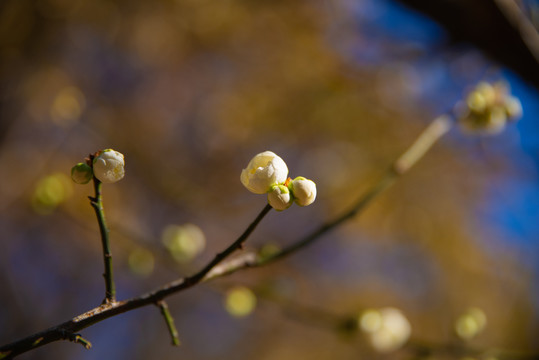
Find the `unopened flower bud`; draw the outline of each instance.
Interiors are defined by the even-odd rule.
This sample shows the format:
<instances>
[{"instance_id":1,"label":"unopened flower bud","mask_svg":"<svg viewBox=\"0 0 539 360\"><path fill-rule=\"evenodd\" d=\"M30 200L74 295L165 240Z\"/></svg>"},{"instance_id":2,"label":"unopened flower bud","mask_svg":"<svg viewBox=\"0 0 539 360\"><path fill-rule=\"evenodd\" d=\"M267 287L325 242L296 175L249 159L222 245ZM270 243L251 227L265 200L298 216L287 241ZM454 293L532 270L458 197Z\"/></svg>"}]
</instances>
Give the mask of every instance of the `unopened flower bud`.
<instances>
[{"instance_id":1,"label":"unopened flower bud","mask_svg":"<svg viewBox=\"0 0 539 360\"><path fill-rule=\"evenodd\" d=\"M85 163L79 163L71 168L71 177L74 182L78 184L85 184L89 182L93 177L93 173L91 167Z\"/></svg>"},{"instance_id":2,"label":"unopened flower bud","mask_svg":"<svg viewBox=\"0 0 539 360\"><path fill-rule=\"evenodd\" d=\"M278 185L274 185L271 190L268 194L268 202L274 209L278 211L282 211L288 208L292 205L293 201L292 197L289 190L286 186L280 184Z\"/></svg>"},{"instance_id":3,"label":"unopened flower bud","mask_svg":"<svg viewBox=\"0 0 539 360\"><path fill-rule=\"evenodd\" d=\"M366 332L373 347L378 351L382 353L386 353L400 349L408 340L411 334L411 326L408 320L401 311L395 308L388 307L388 308L366 310L358 319L359 325L362 330Z\"/></svg>"},{"instance_id":4,"label":"unopened flower bud","mask_svg":"<svg viewBox=\"0 0 539 360\"><path fill-rule=\"evenodd\" d=\"M113 183L120 180L124 177L125 172L124 168L125 164L124 159L124 155L114 150L110 149L106 149L101 152L98 156L94 158L93 165L93 170L95 177L99 180L104 183Z\"/></svg>"},{"instance_id":5,"label":"unopened flower bud","mask_svg":"<svg viewBox=\"0 0 539 360\"><path fill-rule=\"evenodd\" d=\"M505 111L509 121L517 120L521 117L522 117L523 112L522 105L519 99L513 96L508 96L505 101Z\"/></svg>"},{"instance_id":6,"label":"unopened flower bud","mask_svg":"<svg viewBox=\"0 0 539 360\"><path fill-rule=\"evenodd\" d=\"M291 190L296 203L301 206L307 206L314 202L317 193L316 189L316 185L314 182L303 177L297 177L291 181L289 186Z\"/></svg>"},{"instance_id":7,"label":"unopened flower bud","mask_svg":"<svg viewBox=\"0 0 539 360\"><path fill-rule=\"evenodd\" d=\"M272 185L283 183L286 181L288 174L288 169L286 163L277 155L270 151L265 151L252 158L245 169L243 169L240 178L242 184L250 191L257 194L263 194L269 192L271 189Z\"/></svg>"},{"instance_id":8,"label":"unopened flower bud","mask_svg":"<svg viewBox=\"0 0 539 360\"><path fill-rule=\"evenodd\" d=\"M503 130L508 121L516 120L522 116L522 107L518 98L511 96L508 85L502 82L492 84L485 82L481 82L476 86L474 90L467 95L465 104L461 102L456 108L455 111L461 125L464 130L472 133L497 134Z\"/></svg>"}]
</instances>

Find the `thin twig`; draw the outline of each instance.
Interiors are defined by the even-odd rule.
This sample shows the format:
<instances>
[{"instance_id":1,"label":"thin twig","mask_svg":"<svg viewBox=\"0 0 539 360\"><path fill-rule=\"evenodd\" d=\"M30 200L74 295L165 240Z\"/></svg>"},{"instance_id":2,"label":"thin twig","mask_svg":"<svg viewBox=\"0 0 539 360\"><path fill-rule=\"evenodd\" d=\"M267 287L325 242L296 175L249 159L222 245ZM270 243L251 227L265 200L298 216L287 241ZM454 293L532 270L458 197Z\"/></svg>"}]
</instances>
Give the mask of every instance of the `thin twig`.
<instances>
[{"instance_id":1,"label":"thin twig","mask_svg":"<svg viewBox=\"0 0 539 360\"><path fill-rule=\"evenodd\" d=\"M172 344L172 345L176 346L180 346L181 342L180 343L178 332L174 323L174 320L170 312L167 304L163 299L155 304L159 307L167 325L167 327L171 336Z\"/></svg>"},{"instance_id":2,"label":"thin twig","mask_svg":"<svg viewBox=\"0 0 539 360\"><path fill-rule=\"evenodd\" d=\"M94 177L93 180L95 192L95 197L89 197L91 204L95 211L99 225L103 251L104 265L104 275L106 289L104 303L114 303L116 300L116 292L113 278L112 255L110 247L109 232L106 222L102 200L102 185L101 181Z\"/></svg>"},{"instance_id":3,"label":"thin twig","mask_svg":"<svg viewBox=\"0 0 539 360\"><path fill-rule=\"evenodd\" d=\"M204 268L194 275L186 279L187 282L192 282L197 283L201 281L210 271L232 253L243 246L243 244L251 233L256 227L258 224L264 217L272 208L268 203L259 214L253 222L237 240L223 251L217 254L213 260L207 264Z\"/></svg>"},{"instance_id":4,"label":"thin twig","mask_svg":"<svg viewBox=\"0 0 539 360\"><path fill-rule=\"evenodd\" d=\"M166 297L178 292L185 290L201 282L208 273L228 256L236 250L240 249L249 236L267 213L271 210L271 206L266 205L256 218L238 238L222 252L217 254L214 259L207 264L202 270L191 276L173 281L149 293L128 300L105 303L70 320L45 330L9 344L0 347L0 359L10 359L18 355L55 341L66 339L65 334L73 334L106 319L131 310L157 303Z\"/></svg>"},{"instance_id":5,"label":"thin twig","mask_svg":"<svg viewBox=\"0 0 539 360\"><path fill-rule=\"evenodd\" d=\"M63 339L61 335L65 331L75 333L98 322L128 311L155 303L170 295L191 287L200 282L232 273L241 269L260 266L270 263L296 252L319 239L322 235L355 216L367 206L373 199L386 189L400 176L407 172L430 148L438 139L450 130L452 123L450 116L442 116L435 119L419 136L409 149L397 159L383 178L362 196L351 209L335 219L324 224L310 234L273 255L264 258L249 256L242 257L243 261L232 260L231 262L223 263L226 258L236 250L240 248L251 233L262 219L272 208L268 205L264 208L254 221L236 241L220 253L201 270L192 276L174 281L159 288L154 291L129 300L107 303L78 316L66 322L13 343L0 347L0 355L5 354L4 358L9 359L15 356L51 342Z\"/></svg>"},{"instance_id":6,"label":"thin twig","mask_svg":"<svg viewBox=\"0 0 539 360\"><path fill-rule=\"evenodd\" d=\"M239 257L227 261L214 268L206 277L205 281L233 273L246 268L263 266L295 253L319 239L324 234L357 215L370 204L370 202L391 185L398 178L410 170L428 151L440 138L450 130L453 125L453 121L451 117L447 115L443 115L434 119L429 125L418 137L413 143L391 166L384 176L358 199L351 209L334 219L327 222L314 230L309 234L299 240L276 252L267 256L258 256L253 253L246 253Z\"/></svg>"},{"instance_id":7,"label":"thin twig","mask_svg":"<svg viewBox=\"0 0 539 360\"><path fill-rule=\"evenodd\" d=\"M418 137L414 142L392 165L385 175L379 181L360 197L350 210L346 212L334 219L324 224L298 241L269 256L259 259L256 264L245 264L249 267L262 265L273 262L294 253L316 241L327 232L335 228L344 222L354 217L369 205L372 200L393 184L396 179L404 174L424 156L432 146L437 141L450 130L453 124L452 118L447 115L442 115L433 120L429 125ZM240 270L240 266L235 270Z\"/></svg>"}]
</instances>

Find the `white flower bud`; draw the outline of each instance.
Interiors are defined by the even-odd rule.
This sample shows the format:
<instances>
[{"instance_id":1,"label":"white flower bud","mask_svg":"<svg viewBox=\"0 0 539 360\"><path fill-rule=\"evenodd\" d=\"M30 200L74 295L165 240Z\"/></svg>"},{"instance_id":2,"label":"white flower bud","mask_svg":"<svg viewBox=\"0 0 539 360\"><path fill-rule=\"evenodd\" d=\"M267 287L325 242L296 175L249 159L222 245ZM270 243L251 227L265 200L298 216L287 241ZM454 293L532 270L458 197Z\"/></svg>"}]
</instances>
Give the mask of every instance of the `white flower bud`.
<instances>
[{"instance_id":1,"label":"white flower bud","mask_svg":"<svg viewBox=\"0 0 539 360\"><path fill-rule=\"evenodd\" d=\"M124 177L125 172L124 168L125 164L124 159L124 155L118 152L111 149L106 149L101 152L93 161L93 170L95 177L104 183L113 183L120 180Z\"/></svg>"},{"instance_id":2,"label":"white flower bud","mask_svg":"<svg viewBox=\"0 0 539 360\"><path fill-rule=\"evenodd\" d=\"M288 174L288 169L286 163L277 155L270 151L266 151L256 155L248 164L247 168L243 169L240 178L243 185L250 191L257 194L263 194L270 191L272 185L283 183L286 181Z\"/></svg>"},{"instance_id":3,"label":"white flower bud","mask_svg":"<svg viewBox=\"0 0 539 360\"><path fill-rule=\"evenodd\" d=\"M278 185L274 185L271 190L268 194L268 202L274 209L278 211L282 211L288 208L292 205L293 201L292 197L289 190L286 186L280 184Z\"/></svg>"},{"instance_id":4,"label":"white flower bud","mask_svg":"<svg viewBox=\"0 0 539 360\"><path fill-rule=\"evenodd\" d=\"M93 177L93 173L91 167L85 163L79 163L71 168L71 177L74 182L78 184L85 184L89 182Z\"/></svg>"},{"instance_id":5,"label":"white flower bud","mask_svg":"<svg viewBox=\"0 0 539 360\"><path fill-rule=\"evenodd\" d=\"M296 203L301 206L307 206L314 202L317 193L316 189L316 185L314 182L303 177L296 177L289 185Z\"/></svg>"}]
</instances>

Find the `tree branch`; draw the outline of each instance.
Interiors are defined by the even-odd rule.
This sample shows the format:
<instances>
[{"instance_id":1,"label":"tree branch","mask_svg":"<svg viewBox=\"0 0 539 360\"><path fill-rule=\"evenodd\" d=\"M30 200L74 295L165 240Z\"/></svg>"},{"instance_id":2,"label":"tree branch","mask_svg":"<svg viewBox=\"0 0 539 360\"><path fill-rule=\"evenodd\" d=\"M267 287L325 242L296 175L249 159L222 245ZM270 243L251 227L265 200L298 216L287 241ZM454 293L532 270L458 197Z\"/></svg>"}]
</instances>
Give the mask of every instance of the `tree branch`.
<instances>
[{"instance_id":1,"label":"tree branch","mask_svg":"<svg viewBox=\"0 0 539 360\"><path fill-rule=\"evenodd\" d=\"M0 347L0 359L10 359L18 355L55 341L69 339L81 330L116 315L142 307L158 303L168 296L187 289L201 282L208 273L228 256L236 250L240 248L263 218L272 208L268 205L266 205L256 218L240 236L240 237L223 251L215 256L205 267L195 274L191 276L173 281L149 293L128 300L105 303L70 320L35 334L9 344Z\"/></svg>"},{"instance_id":2,"label":"tree branch","mask_svg":"<svg viewBox=\"0 0 539 360\"><path fill-rule=\"evenodd\" d=\"M400 176L406 173L413 165L419 161L437 140L450 130L453 123L449 116L444 115L435 119L419 136L410 147L393 164L385 176L362 196L351 209L335 219L324 224L303 238L270 256L262 257L249 253L243 256L225 263L222 261L235 251L241 248L249 236L266 214L272 209L270 205L266 205L256 218L248 227L241 236L223 251L219 253L203 268L192 276L173 281L149 293L128 300L105 303L70 320L15 342L0 347L0 359L10 359L20 354L55 341L72 338L81 330L106 319L134 309L153 304L157 304L168 296L187 289L203 281L207 281L245 268L265 265L290 255L309 245L326 233L358 214L377 196L386 189Z\"/></svg>"}]
</instances>

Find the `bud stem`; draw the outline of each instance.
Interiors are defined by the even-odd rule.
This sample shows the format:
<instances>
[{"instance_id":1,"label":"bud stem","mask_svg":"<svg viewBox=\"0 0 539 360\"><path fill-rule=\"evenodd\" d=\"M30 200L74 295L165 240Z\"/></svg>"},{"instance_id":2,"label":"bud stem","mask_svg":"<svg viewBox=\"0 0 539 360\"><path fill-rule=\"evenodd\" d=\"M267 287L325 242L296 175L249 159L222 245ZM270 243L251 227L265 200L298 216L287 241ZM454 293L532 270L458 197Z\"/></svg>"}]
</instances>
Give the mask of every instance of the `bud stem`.
<instances>
[{"instance_id":1,"label":"bud stem","mask_svg":"<svg viewBox=\"0 0 539 360\"><path fill-rule=\"evenodd\" d=\"M104 274L106 290L104 303L116 303L116 295L115 286L113 278L112 261L112 256L110 248L109 233L106 223L102 199L102 182L94 177L94 181L95 197L90 197L91 205L94 209L96 214L99 226L103 249L104 267Z\"/></svg>"}]
</instances>

